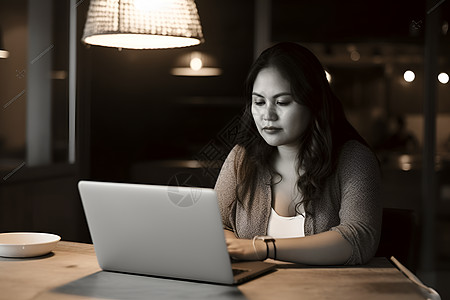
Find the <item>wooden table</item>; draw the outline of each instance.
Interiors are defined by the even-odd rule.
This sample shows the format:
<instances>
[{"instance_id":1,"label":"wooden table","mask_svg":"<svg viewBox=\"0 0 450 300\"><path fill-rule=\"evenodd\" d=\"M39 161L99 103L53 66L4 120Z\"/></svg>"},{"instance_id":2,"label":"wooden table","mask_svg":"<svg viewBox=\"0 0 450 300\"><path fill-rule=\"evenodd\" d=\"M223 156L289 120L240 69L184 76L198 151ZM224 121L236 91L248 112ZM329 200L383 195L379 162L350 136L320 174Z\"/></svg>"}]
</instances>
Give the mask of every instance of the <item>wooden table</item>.
<instances>
[{"instance_id":1,"label":"wooden table","mask_svg":"<svg viewBox=\"0 0 450 300\"><path fill-rule=\"evenodd\" d=\"M34 299L38 300L47 299L194 299L284 299L364 299L393 299L397 300L406 299L411 300L424 298L416 286L384 258L375 258L368 265L352 267L315 267L278 262L277 270L254 280L238 286L228 286L158 278L101 271L97 263L93 245L61 241L52 253L42 257L22 259L0 258L0 300Z\"/></svg>"}]
</instances>

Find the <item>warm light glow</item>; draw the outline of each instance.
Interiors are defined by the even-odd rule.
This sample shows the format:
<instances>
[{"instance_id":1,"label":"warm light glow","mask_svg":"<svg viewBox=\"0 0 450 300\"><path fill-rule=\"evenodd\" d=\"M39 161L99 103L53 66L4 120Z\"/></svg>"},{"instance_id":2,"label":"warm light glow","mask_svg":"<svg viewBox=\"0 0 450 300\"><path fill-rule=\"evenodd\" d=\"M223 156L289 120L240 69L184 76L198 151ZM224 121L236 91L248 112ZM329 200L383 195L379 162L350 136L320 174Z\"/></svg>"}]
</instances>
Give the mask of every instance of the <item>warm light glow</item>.
<instances>
[{"instance_id":1,"label":"warm light glow","mask_svg":"<svg viewBox=\"0 0 450 300\"><path fill-rule=\"evenodd\" d=\"M194 0L91 0L82 38L83 43L101 46L129 49L156 49L185 47L197 45L204 41L198 12Z\"/></svg>"},{"instance_id":2,"label":"warm light glow","mask_svg":"<svg viewBox=\"0 0 450 300\"><path fill-rule=\"evenodd\" d=\"M67 78L67 71L63 70L55 70L51 72L51 78L54 79L59 80L63 80Z\"/></svg>"},{"instance_id":3,"label":"warm light glow","mask_svg":"<svg viewBox=\"0 0 450 300\"><path fill-rule=\"evenodd\" d=\"M446 35L448 32L448 28L449 26L447 21L444 21L442 27L442 31L443 35Z\"/></svg>"},{"instance_id":4,"label":"warm light glow","mask_svg":"<svg viewBox=\"0 0 450 300\"><path fill-rule=\"evenodd\" d=\"M166 36L139 34L104 34L102 35L94 35L86 38L85 41L88 44L110 47L137 49L150 49L173 48L183 47L196 45L200 43L200 40L193 38Z\"/></svg>"},{"instance_id":5,"label":"warm light glow","mask_svg":"<svg viewBox=\"0 0 450 300\"><path fill-rule=\"evenodd\" d=\"M202 62L201 58L197 57L195 57L191 59L190 64L190 68L195 71L199 71L202 67L203 66L203 62Z\"/></svg>"},{"instance_id":6,"label":"warm light glow","mask_svg":"<svg viewBox=\"0 0 450 300\"><path fill-rule=\"evenodd\" d=\"M415 77L415 73L413 71L409 70L405 71L403 76L405 81L410 82L414 81Z\"/></svg>"},{"instance_id":7,"label":"warm light glow","mask_svg":"<svg viewBox=\"0 0 450 300\"><path fill-rule=\"evenodd\" d=\"M142 11L143 12L155 11L167 9L168 6L169 8L170 1L168 0L161 1L159 0L134 0L134 7L138 10Z\"/></svg>"},{"instance_id":8,"label":"warm light glow","mask_svg":"<svg viewBox=\"0 0 450 300\"><path fill-rule=\"evenodd\" d=\"M412 165L409 163L405 163L401 165L401 169L404 171L410 171L412 169Z\"/></svg>"},{"instance_id":9,"label":"warm light glow","mask_svg":"<svg viewBox=\"0 0 450 300\"><path fill-rule=\"evenodd\" d=\"M4 58L5 59L9 57L9 51L4 50L0 50L0 58Z\"/></svg>"},{"instance_id":10,"label":"warm light glow","mask_svg":"<svg viewBox=\"0 0 450 300\"><path fill-rule=\"evenodd\" d=\"M179 57L178 58L171 69L170 74L177 76L218 76L222 74L222 69L218 65L216 59L212 56L206 53L197 51L192 51L194 52L184 54Z\"/></svg>"},{"instance_id":11,"label":"warm light glow","mask_svg":"<svg viewBox=\"0 0 450 300\"><path fill-rule=\"evenodd\" d=\"M360 59L360 53L358 51L354 50L355 51L351 51L350 56L351 60L354 61L359 61Z\"/></svg>"},{"instance_id":12,"label":"warm light glow","mask_svg":"<svg viewBox=\"0 0 450 300\"><path fill-rule=\"evenodd\" d=\"M410 155L401 155L399 158L399 162L400 168L404 171L410 171L412 168L412 161Z\"/></svg>"},{"instance_id":13,"label":"warm light glow","mask_svg":"<svg viewBox=\"0 0 450 300\"><path fill-rule=\"evenodd\" d=\"M449 81L449 75L446 73L443 72L439 74L438 77L439 82L443 84L447 84Z\"/></svg>"},{"instance_id":14,"label":"warm light glow","mask_svg":"<svg viewBox=\"0 0 450 300\"><path fill-rule=\"evenodd\" d=\"M181 67L177 68L172 68L171 70L171 74L177 76L218 76L222 74L222 70L219 68L207 67L203 67L197 71L196 71L189 67Z\"/></svg>"},{"instance_id":15,"label":"warm light glow","mask_svg":"<svg viewBox=\"0 0 450 300\"><path fill-rule=\"evenodd\" d=\"M328 73L325 69L326 77L328 82L331 83L332 77L330 73Z\"/></svg>"}]
</instances>

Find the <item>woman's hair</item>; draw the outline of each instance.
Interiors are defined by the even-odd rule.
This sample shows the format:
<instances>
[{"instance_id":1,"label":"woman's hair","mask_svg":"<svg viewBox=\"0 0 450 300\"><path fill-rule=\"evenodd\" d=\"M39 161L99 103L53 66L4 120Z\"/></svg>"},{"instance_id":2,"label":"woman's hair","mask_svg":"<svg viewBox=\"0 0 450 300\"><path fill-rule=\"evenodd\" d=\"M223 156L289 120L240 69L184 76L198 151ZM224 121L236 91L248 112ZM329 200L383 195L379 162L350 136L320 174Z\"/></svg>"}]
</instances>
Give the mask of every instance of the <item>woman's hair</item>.
<instances>
[{"instance_id":1,"label":"woman's hair","mask_svg":"<svg viewBox=\"0 0 450 300\"><path fill-rule=\"evenodd\" d=\"M256 185L257 174L262 171L269 170L272 177L278 175L272 166L272 159L277 147L268 145L258 132L251 112L252 102L252 92L255 79L261 70L270 67L276 68L290 83L291 92L295 101L307 107L311 113L311 120L304 134L302 134L298 141L299 146L297 172L298 177L297 186L301 193L303 199L296 206L297 212L300 204L308 211L308 205L320 192L325 180L333 171L336 165L340 147L347 141L353 139L367 145L364 140L347 120L341 103L332 91L326 78L325 71L318 59L306 48L295 43L283 42L266 49L252 65L246 80L246 105L242 118L240 139L237 143L245 149L242 163L237 168L240 181L236 192L238 201L242 202L246 194L250 193L249 201L252 201ZM304 172L300 173L300 166Z\"/></svg>"}]
</instances>

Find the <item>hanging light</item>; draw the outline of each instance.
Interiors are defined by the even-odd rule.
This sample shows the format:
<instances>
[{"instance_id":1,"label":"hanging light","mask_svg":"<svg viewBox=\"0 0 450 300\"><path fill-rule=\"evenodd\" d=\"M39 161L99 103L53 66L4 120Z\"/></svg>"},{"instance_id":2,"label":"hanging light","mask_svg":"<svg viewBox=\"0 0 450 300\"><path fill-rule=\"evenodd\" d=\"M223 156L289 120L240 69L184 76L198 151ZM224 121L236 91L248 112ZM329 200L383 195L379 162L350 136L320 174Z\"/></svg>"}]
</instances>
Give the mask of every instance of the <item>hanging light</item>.
<instances>
[{"instance_id":1,"label":"hanging light","mask_svg":"<svg viewBox=\"0 0 450 300\"><path fill-rule=\"evenodd\" d=\"M4 48L3 41L2 31L0 27L0 60L1 58L5 58L5 59L9 57L9 51L8 51Z\"/></svg>"},{"instance_id":2,"label":"hanging light","mask_svg":"<svg viewBox=\"0 0 450 300\"><path fill-rule=\"evenodd\" d=\"M406 82L410 82L414 81L415 77L415 73L413 71L409 70L408 70L404 72L403 77Z\"/></svg>"},{"instance_id":3,"label":"hanging light","mask_svg":"<svg viewBox=\"0 0 450 300\"><path fill-rule=\"evenodd\" d=\"M325 69L326 78L329 83L331 83L332 79L332 77L330 73L326 70Z\"/></svg>"},{"instance_id":4,"label":"hanging light","mask_svg":"<svg viewBox=\"0 0 450 300\"><path fill-rule=\"evenodd\" d=\"M443 84L447 84L449 81L449 75L447 73L443 72L441 72L438 76L438 78L439 82Z\"/></svg>"},{"instance_id":5,"label":"hanging light","mask_svg":"<svg viewBox=\"0 0 450 300\"><path fill-rule=\"evenodd\" d=\"M171 68L171 74L177 76L218 76L222 74L222 69L216 66L218 65L216 60L213 56L200 52L197 51L189 53L180 56L176 63L177 67Z\"/></svg>"},{"instance_id":6,"label":"hanging light","mask_svg":"<svg viewBox=\"0 0 450 300\"><path fill-rule=\"evenodd\" d=\"M82 41L87 44L111 47L135 49L155 49L184 47L196 45L203 42L203 34L197 9L194 0L91 0L83 35Z\"/></svg>"}]
</instances>

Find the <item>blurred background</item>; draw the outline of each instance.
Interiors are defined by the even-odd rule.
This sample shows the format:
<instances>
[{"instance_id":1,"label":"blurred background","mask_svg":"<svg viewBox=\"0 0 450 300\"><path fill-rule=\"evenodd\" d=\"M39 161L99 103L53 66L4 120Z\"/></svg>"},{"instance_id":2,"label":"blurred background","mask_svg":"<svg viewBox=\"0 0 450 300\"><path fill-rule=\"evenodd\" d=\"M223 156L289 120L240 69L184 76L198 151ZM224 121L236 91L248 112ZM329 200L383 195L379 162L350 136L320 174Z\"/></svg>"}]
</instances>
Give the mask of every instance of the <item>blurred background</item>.
<instances>
[{"instance_id":1,"label":"blurred background","mask_svg":"<svg viewBox=\"0 0 450 300\"><path fill-rule=\"evenodd\" d=\"M381 163L383 174L382 202L387 212L395 212L383 225L392 232L406 233L392 237L404 247L400 260L443 295L450 295L444 282L450 280L450 82L450 34L447 29L450 18L450 1L352 1L238 0L196 0L205 42L195 47L158 50L130 50L84 45L81 40L90 0L45 0L40 1L0 0L0 154L0 231L44 231L59 234L65 240L91 242L76 186L79 179L156 184L183 184L213 187L222 162L234 144L244 101L243 90L246 74L255 57L265 48L279 41L293 41L304 45L317 55L327 72L331 87L344 105L347 117L374 149ZM189 71L192 58L202 59L204 73Z\"/></svg>"}]
</instances>

